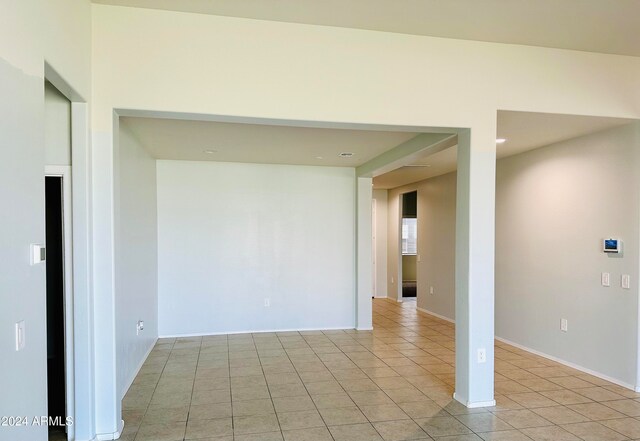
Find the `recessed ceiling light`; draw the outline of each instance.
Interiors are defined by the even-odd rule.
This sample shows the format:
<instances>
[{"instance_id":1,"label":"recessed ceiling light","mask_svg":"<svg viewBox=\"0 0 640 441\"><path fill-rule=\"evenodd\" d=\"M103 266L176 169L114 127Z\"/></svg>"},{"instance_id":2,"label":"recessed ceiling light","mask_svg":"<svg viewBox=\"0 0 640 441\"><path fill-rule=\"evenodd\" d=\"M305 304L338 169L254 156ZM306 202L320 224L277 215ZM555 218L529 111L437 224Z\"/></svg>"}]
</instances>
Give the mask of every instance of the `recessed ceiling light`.
<instances>
[{"instance_id":1,"label":"recessed ceiling light","mask_svg":"<svg viewBox=\"0 0 640 441\"><path fill-rule=\"evenodd\" d=\"M497 138L496 141L497 144L501 144L506 142L508 140L504 138Z\"/></svg>"},{"instance_id":2,"label":"recessed ceiling light","mask_svg":"<svg viewBox=\"0 0 640 441\"><path fill-rule=\"evenodd\" d=\"M208 154L213 154L218 152L219 151L215 150L209 149L211 150L204 150L203 153Z\"/></svg>"},{"instance_id":3,"label":"recessed ceiling light","mask_svg":"<svg viewBox=\"0 0 640 441\"><path fill-rule=\"evenodd\" d=\"M349 158L353 156L354 154L351 152L342 152L337 156L344 158Z\"/></svg>"}]
</instances>

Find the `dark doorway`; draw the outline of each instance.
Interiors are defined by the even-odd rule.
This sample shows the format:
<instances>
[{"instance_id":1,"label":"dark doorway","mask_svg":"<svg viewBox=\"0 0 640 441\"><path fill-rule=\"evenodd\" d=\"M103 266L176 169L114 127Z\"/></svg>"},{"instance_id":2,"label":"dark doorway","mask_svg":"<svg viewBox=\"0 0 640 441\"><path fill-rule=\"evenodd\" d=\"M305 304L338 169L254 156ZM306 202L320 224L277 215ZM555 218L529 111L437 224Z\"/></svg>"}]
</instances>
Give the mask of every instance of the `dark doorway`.
<instances>
[{"instance_id":1,"label":"dark doorway","mask_svg":"<svg viewBox=\"0 0 640 441\"><path fill-rule=\"evenodd\" d=\"M45 181L46 225L46 294L47 316L47 373L48 395L48 415L53 419L59 417L58 421L65 421L66 411L65 345L64 288L64 256L63 183L61 177L52 177L46 176ZM49 440L66 439L64 426L50 426L49 433Z\"/></svg>"},{"instance_id":2,"label":"dark doorway","mask_svg":"<svg viewBox=\"0 0 640 441\"><path fill-rule=\"evenodd\" d=\"M416 298L417 290L417 191L402 194L402 298L412 297Z\"/></svg>"}]
</instances>

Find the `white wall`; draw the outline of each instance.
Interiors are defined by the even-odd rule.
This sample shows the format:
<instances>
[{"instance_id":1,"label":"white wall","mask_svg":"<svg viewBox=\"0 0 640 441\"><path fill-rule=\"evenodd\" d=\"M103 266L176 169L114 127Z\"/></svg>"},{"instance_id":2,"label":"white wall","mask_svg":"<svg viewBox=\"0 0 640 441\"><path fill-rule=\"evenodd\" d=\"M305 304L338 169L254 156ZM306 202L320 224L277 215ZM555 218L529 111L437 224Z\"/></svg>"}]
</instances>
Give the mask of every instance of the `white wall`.
<instances>
[{"instance_id":1,"label":"white wall","mask_svg":"<svg viewBox=\"0 0 640 441\"><path fill-rule=\"evenodd\" d=\"M373 189L373 196L376 206L375 231L374 230L375 244L376 273L374 274L375 282L375 297L387 297L387 233L388 229L387 222L387 190Z\"/></svg>"},{"instance_id":2,"label":"white wall","mask_svg":"<svg viewBox=\"0 0 640 441\"><path fill-rule=\"evenodd\" d=\"M48 165L60 165L71 166L71 102L63 95L49 82L45 82L45 110L44 114L45 126L45 134L44 138L45 146L45 163Z\"/></svg>"},{"instance_id":3,"label":"white wall","mask_svg":"<svg viewBox=\"0 0 640 441\"><path fill-rule=\"evenodd\" d=\"M389 255L394 254L394 259L389 259L389 280L392 276L397 282L399 271L397 260L399 219L400 219L401 194L417 190L418 253L421 261L416 263L417 287L417 307L451 319L455 318L455 252L456 174L455 172L389 190L389 206L396 207L395 211L389 211L389 237L394 239L388 242ZM429 289L433 285L434 295L429 294Z\"/></svg>"},{"instance_id":4,"label":"white wall","mask_svg":"<svg viewBox=\"0 0 640 441\"><path fill-rule=\"evenodd\" d=\"M636 381L638 291L638 259L640 192L640 141L634 126L630 125L545 147L499 161L497 171L496 256L496 334L506 339L603 374L633 387ZM626 245L623 257L609 256L602 252L602 239L611 236L621 238ZM620 274L631 274L631 290L621 289ZM601 272L611 272L611 288L602 287L600 282ZM568 319L568 333L560 332L560 318Z\"/></svg>"},{"instance_id":5,"label":"white wall","mask_svg":"<svg viewBox=\"0 0 640 441\"><path fill-rule=\"evenodd\" d=\"M157 162L158 198L158 238L159 311L160 335L178 335L297 329L353 328L355 324L355 254L355 186L354 168L342 168L177 161ZM266 298L270 299L270 307L263 306Z\"/></svg>"},{"instance_id":6,"label":"white wall","mask_svg":"<svg viewBox=\"0 0 640 441\"><path fill-rule=\"evenodd\" d=\"M89 96L90 73L89 69L91 26L89 1L65 0L27 0L18 2L4 1L0 7L0 152L0 200L5 208L2 213L0 238L0 298L2 305L0 312L0 415L46 415L46 354L45 265L29 266L29 244L44 243L44 170L45 161L44 76L45 61L49 62L68 83L88 100ZM47 439L47 428L38 426L23 427L0 427L0 441L39 441ZM14 324L24 319L26 327L26 346L23 351L15 352ZM78 423L79 440L92 438L90 423L84 416ZM92 385L84 384L86 392Z\"/></svg>"},{"instance_id":7,"label":"white wall","mask_svg":"<svg viewBox=\"0 0 640 441\"><path fill-rule=\"evenodd\" d=\"M158 335L157 210L156 172L156 161L144 148L125 124L121 124L118 150L116 155L115 220L115 284L117 387L120 400L123 397L156 340ZM138 320L144 320L144 330L137 334L136 327Z\"/></svg>"}]
</instances>

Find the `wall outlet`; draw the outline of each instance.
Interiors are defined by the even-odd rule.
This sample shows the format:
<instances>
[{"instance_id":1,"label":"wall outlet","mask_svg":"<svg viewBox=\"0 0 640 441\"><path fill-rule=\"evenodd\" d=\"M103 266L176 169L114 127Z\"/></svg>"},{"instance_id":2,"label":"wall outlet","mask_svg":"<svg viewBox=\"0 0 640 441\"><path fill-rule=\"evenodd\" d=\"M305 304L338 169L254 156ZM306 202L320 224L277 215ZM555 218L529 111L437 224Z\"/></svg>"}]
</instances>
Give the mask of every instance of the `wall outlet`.
<instances>
[{"instance_id":1,"label":"wall outlet","mask_svg":"<svg viewBox=\"0 0 640 441\"><path fill-rule=\"evenodd\" d=\"M270 300L269 298L265 298L264 301L264 306L266 307L270 307Z\"/></svg>"},{"instance_id":2,"label":"wall outlet","mask_svg":"<svg viewBox=\"0 0 640 441\"><path fill-rule=\"evenodd\" d=\"M607 287L611 286L610 285L610 273L606 272L603 272L601 275L601 282L602 286Z\"/></svg>"},{"instance_id":3,"label":"wall outlet","mask_svg":"<svg viewBox=\"0 0 640 441\"><path fill-rule=\"evenodd\" d=\"M560 330L564 332L567 332L568 330L568 323L567 319L562 318L561 321Z\"/></svg>"},{"instance_id":4,"label":"wall outlet","mask_svg":"<svg viewBox=\"0 0 640 441\"><path fill-rule=\"evenodd\" d=\"M429 292L432 296L434 293L434 287L432 286L430 286L429 291Z\"/></svg>"},{"instance_id":5,"label":"wall outlet","mask_svg":"<svg viewBox=\"0 0 640 441\"><path fill-rule=\"evenodd\" d=\"M621 287L624 289L630 289L630 275L624 274L621 277Z\"/></svg>"},{"instance_id":6,"label":"wall outlet","mask_svg":"<svg viewBox=\"0 0 640 441\"><path fill-rule=\"evenodd\" d=\"M25 347L25 324L24 320L15 323L15 345L16 351L22 351Z\"/></svg>"},{"instance_id":7,"label":"wall outlet","mask_svg":"<svg viewBox=\"0 0 640 441\"><path fill-rule=\"evenodd\" d=\"M139 320L136 324L136 335L139 335L141 331L145 330L144 329L144 322L143 320Z\"/></svg>"},{"instance_id":8,"label":"wall outlet","mask_svg":"<svg viewBox=\"0 0 640 441\"><path fill-rule=\"evenodd\" d=\"M484 348L479 348L477 351L477 357L478 363L485 363L486 361L486 349Z\"/></svg>"}]
</instances>

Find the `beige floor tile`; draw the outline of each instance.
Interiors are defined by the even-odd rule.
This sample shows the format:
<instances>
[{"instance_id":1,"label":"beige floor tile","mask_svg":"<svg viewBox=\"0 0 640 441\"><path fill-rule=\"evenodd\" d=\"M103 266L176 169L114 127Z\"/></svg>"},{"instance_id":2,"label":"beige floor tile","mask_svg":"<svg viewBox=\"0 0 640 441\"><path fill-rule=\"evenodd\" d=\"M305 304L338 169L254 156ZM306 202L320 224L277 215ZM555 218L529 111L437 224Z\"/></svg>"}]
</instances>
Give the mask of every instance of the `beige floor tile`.
<instances>
[{"instance_id":1,"label":"beige floor tile","mask_svg":"<svg viewBox=\"0 0 640 441\"><path fill-rule=\"evenodd\" d=\"M329 431L325 426L321 428L301 429L283 431L284 439L286 441L334 441Z\"/></svg>"},{"instance_id":2,"label":"beige floor tile","mask_svg":"<svg viewBox=\"0 0 640 441\"><path fill-rule=\"evenodd\" d=\"M273 402L275 409L278 413L283 412L291 412L296 411L311 410L315 409L314 403L308 395L304 396L286 397L273 398Z\"/></svg>"},{"instance_id":3,"label":"beige floor tile","mask_svg":"<svg viewBox=\"0 0 640 441\"><path fill-rule=\"evenodd\" d=\"M312 397L313 402L318 409L333 408L348 407L352 407L356 405L351 398L345 393L339 393L337 394L317 395Z\"/></svg>"},{"instance_id":4,"label":"beige floor tile","mask_svg":"<svg viewBox=\"0 0 640 441\"><path fill-rule=\"evenodd\" d=\"M256 387L237 387L231 389L231 395L233 400L236 401L261 399L270 398L269 390L268 390L267 386L258 386Z\"/></svg>"},{"instance_id":5,"label":"beige floor tile","mask_svg":"<svg viewBox=\"0 0 640 441\"><path fill-rule=\"evenodd\" d=\"M433 437L455 435L466 434L472 432L468 428L453 417L432 417L434 418L418 419L414 421L430 436Z\"/></svg>"},{"instance_id":6,"label":"beige floor tile","mask_svg":"<svg viewBox=\"0 0 640 441\"><path fill-rule=\"evenodd\" d=\"M234 441L283 441L283 437L281 431L264 433L252 434L245 434L241 435L237 434L234 437Z\"/></svg>"},{"instance_id":7,"label":"beige floor tile","mask_svg":"<svg viewBox=\"0 0 640 441\"><path fill-rule=\"evenodd\" d=\"M579 423L563 425L562 427L585 441L618 441L627 440L627 437L597 422L582 422L584 423Z\"/></svg>"},{"instance_id":8,"label":"beige floor tile","mask_svg":"<svg viewBox=\"0 0 640 441\"><path fill-rule=\"evenodd\" d=\"M595 421L611 419L618 418L623 418L625 415L600 403L589 403L585 404L570 405L567 407L585 416L591 420Z\"/></svg>"},{"instance_id":9,"label":"beige floor tile","mask_svg":"<svg viewBox=\"0 0 640 441\"><path fill-rule=\"evenodd\" d=\"M356 407L344 407L340 408L318 409L326 425L330 426L352 424L365 423L368 421L364 414Z\"/></svg>"},{"instance_id":10,"label":"beige floor tile","mask_svg":"<svg viewBox=\"0 0 640 441\"><path fill-rule=\"evenodd\" d=\"M277 416L282 430L290 430L311 428L320 427L325 427L325 424L318 411L314 409L315 410L288 412L279 412Z\"/></svg>"},{"instance_id":11,"label":"beige floor tile","mask_svg":"<svg viewBox=\"0 0 640 441\"><path fill-rule=\"evenodd\" d=\"M232 403L233 412L233 416L269 415L270 414L275 413L273 403L271 399L261 399L257 400L250 400L240 401L234 400Z\"/></svg>"},{"instance_id":12,"label":"beige floor tile","mask_svg":"<svg viewBox=\"0 0 640 441\"><path fill-rule=\"evenodd\" d=\"M212 404L192 405L190 409L188 414L189 420L200 419L211 419L231 417L232 415L232 408L231 403L214 403Z\"/></svg>"},{"instance_id":13,"label":"beige floor tile","mask_svg":"<svg viewBox=\"0 0 640 441\"><path fill-rule=\"evenodd\" d=\"M221 419L201 420L191 420L187 423L185 439L189 440L194 439L198 439L210 437L217 437L233 435L232 418L219 418Z\"/></svg>"},{"instance_id":14,"label":"beige floor tile","mask_svg":"<svg viewBox=\"0 0 640 441\"><path fill-rule=\"evenodd\" d=\"M591 402L592 400L588 398L574 392L570 390L564 389L559 389L561 390L545 391L539 393L559 404L565 405L574 404L578 404Z\"/></svg>"},{"instance_id":15,"label":"beige floor tile","mask_svg":"<svg viewBox=\"0 0 640 441\"><path fill-rule=\"evenodd\" d=\"M623 396L602 387L593 387L589 388L582 388L574 389L574 392L596 401L603 401L620 400L625 398Z\"/></svg>"},{"instance_id":16,"label":"beige floor tile","mask_svg":"<svg viewBox=\"0 0 640 441\"><path fill-rule=\"evenodd\" d=\"M370 422L388 421L410 419L410 418L397 404L388 404L386 405L359 406L361 411L367 418Z\"/></svg>"},{"instance_id":17,"label":"beige floor tile","mask_svg":"<svg viewBox=\"0 0 640 441\"><path fill-rule=\"evenodd\" d=\"M519 430L508 430L506 431L479 433L482 440L487 441L531 441L531 439Z\"/></svg>"},{"instance_id":18,"label":"beige floor tile","mask_svg":"<svg viewBox=\"0 0 640 441\"><path fill-rule=\"evenodd\" d=\"M640 394L500 342L496 342L495 380L496 404L493 408L470 409L452 399L455 382L455 328L452 324L416 311L414 302L399 303L376 299L374 303L374 331L363 332L354 330L264 333L161 339L148 357L122 402L126 426L122 438L129 441L175 441L191 437L206 441L314 441L373 439L377 440L430 439L428 433L439 441L489 441L556 440L615 441L640 436Z\"/></svg>"},{"instance_id":19,"label":"beige floor tile","mask_svg":"<svg viewBox=\"0 0 640 441\"><path fill-rule=\"evenodd\" d=\"M490 413L481 413L477 414L469 414L456 416L457 419L467 427L476 433L481 432L487 432L507 430L512 429L512 426Z\"/></svg>"},{"instance_id":20,"label":"beige floor tile","mask_svg":"<svg viewBox=\"0 0 640 441\"><path fill-rule=\"evenodd\" d=\"M508 398L528 409L542 407L546 407L553 406L560 403L558 403L552 400L539 393L535 392L527 392L529 393L512 394L508 394L507 397Z\"/></svg>"},{"instance_id":21,"label":"beige floor tile","mask_svg":"<svg viewBox=\"0 0 640 441\"><path fill-rule=\"evenodd\" d=\"M141 441L182 441L185 435L186 422L181 422L180 423L166 424L152 424L148 425L142 424L139 429L136 436L136 440Z\"/></svg>"},{"instance_id":22,"label":"beige floor tile","mask_svg":"<svg viewBox=\"0 0 640 441\"><path fill-rule=\"evenodd\" d=\"M383 439L373 426L367 422L362 424L334 426L329 428L335 441L382 441Z\"/></svg>"},{"instance_id":23,"label":"beige floor tile","mask_svg":"<svg viewBox=\"0 0 640 441\"><path fill-rule=\"evenodd\" d=\"M506 422L517 429L554 425L551 422L538 415L530 410L523 409L525 410L501 411L493 412L497 417Z\"/></svg>"},{"instance_id":24,"label":"beige floor tile","mask_svg":"<svg viewBox=\"0 0 640 441\"><path fill-rule=\"evenodd\" d=\"M427 439L427 434L416 423L411 420L401 420L399 421L388 421L372 423L375 428L385 441L393 441L420 440Z\"/></svg>"},{"instance_id":25,"label":"beige floor tile","mask_svg":"<svg viewBox=\"0 0 640 441\"><path fill-rule=\"evenodd\" d=\"M438 441L482 441L482 440L478 435L474 434L463 434L459 435L454 435L450 436L438 437L435 439Z\"/></svg>"},{"instance_id":26,"label":"beige floor tile","mask_svg":"<svg viewBox=\"0 0 640 441\"><path fill-rule=\"evenodd\" d=\"M385 392L381 391L364 391L360 392L352 392L348 394L354 402L359 406L374 405L382 405L393 404L393 402Z\"/></svg>"},{"instance_id":27,"label":"beige floor tile","mask_svg":"<svg viewBox=\"0 0 640 441\"><path fill-rule=\"evenodd\" d=\"M450 416L450 414L446 411L439 405L432 401L426 401L424 402L418 402L400 403L399 406L407 415L414 419L435 417L440 416Z\"/></svg>"},{"instance_id":28,"label":"beige floor tile","mask_svg":"<svg viewBox=\"0 0 640 441\"><path fill-rule=\"evenodd\" d=\"M640 439L640 423L637 419L631 418L624 418L622 419L617 419L602 421L599 422L605 426L632 439Z\"/></svg>"},{"instance_id":29,"label":"beige floor tile","mask_svg":"<svg viewBox=\"0 0 640 441\"><path fill-rule=\"evenodd\" d=\"M189 406L183 406L176 408L152 408L148 409L142 420L142 424L168 424L176 422L182 422L187 421L187 417L189 413Z\"/></svg>"},{"instance_id":30,"label":"beige floor tile","mask_svg":"<svg viewBox=\"0 0 640 441\"><path fill-rule=\"evenodd\" d=\"M562 406L555 406L551 407L531 409L532 411L544 418L557 425L564 424L568 424L589 421L589 418L566 407Z\"/></svg>"},{"instance_id":31,"label":"beige floor tile","mask_svg":"<svg viewBox=\"0 0 640 441\"><path fill-rule=\"evenodd\" d=\"M239 417L233 417L233 423L234 435L250 434L255 433L271 432L280 430L279 424L275 414L270 415L262 415Z\"/></svg>"},{"instance_id":32,"label":"beige floor tile","mask_svg":"<svg viewBox=\"0 0 640 441\"><path fill-rule=\"evenodd\" d=\"M640 402L630 399L623 399L625 400L607 401L603 402L602 404L615 410L619 411L627 416L634 417L640 417Z\"/></svg>"},{"instance_id":33,"label":"beige floor tile","mask_svg":"<svg viewBox=\"0 0 640 441\"><path fill-rule=\"evenodd\" d=\"M580 441L580 439L571 433L558 426L549 426L547 427L542 427L521 429L521 431L535 441Z\"/></svg>"}]
</instances>

